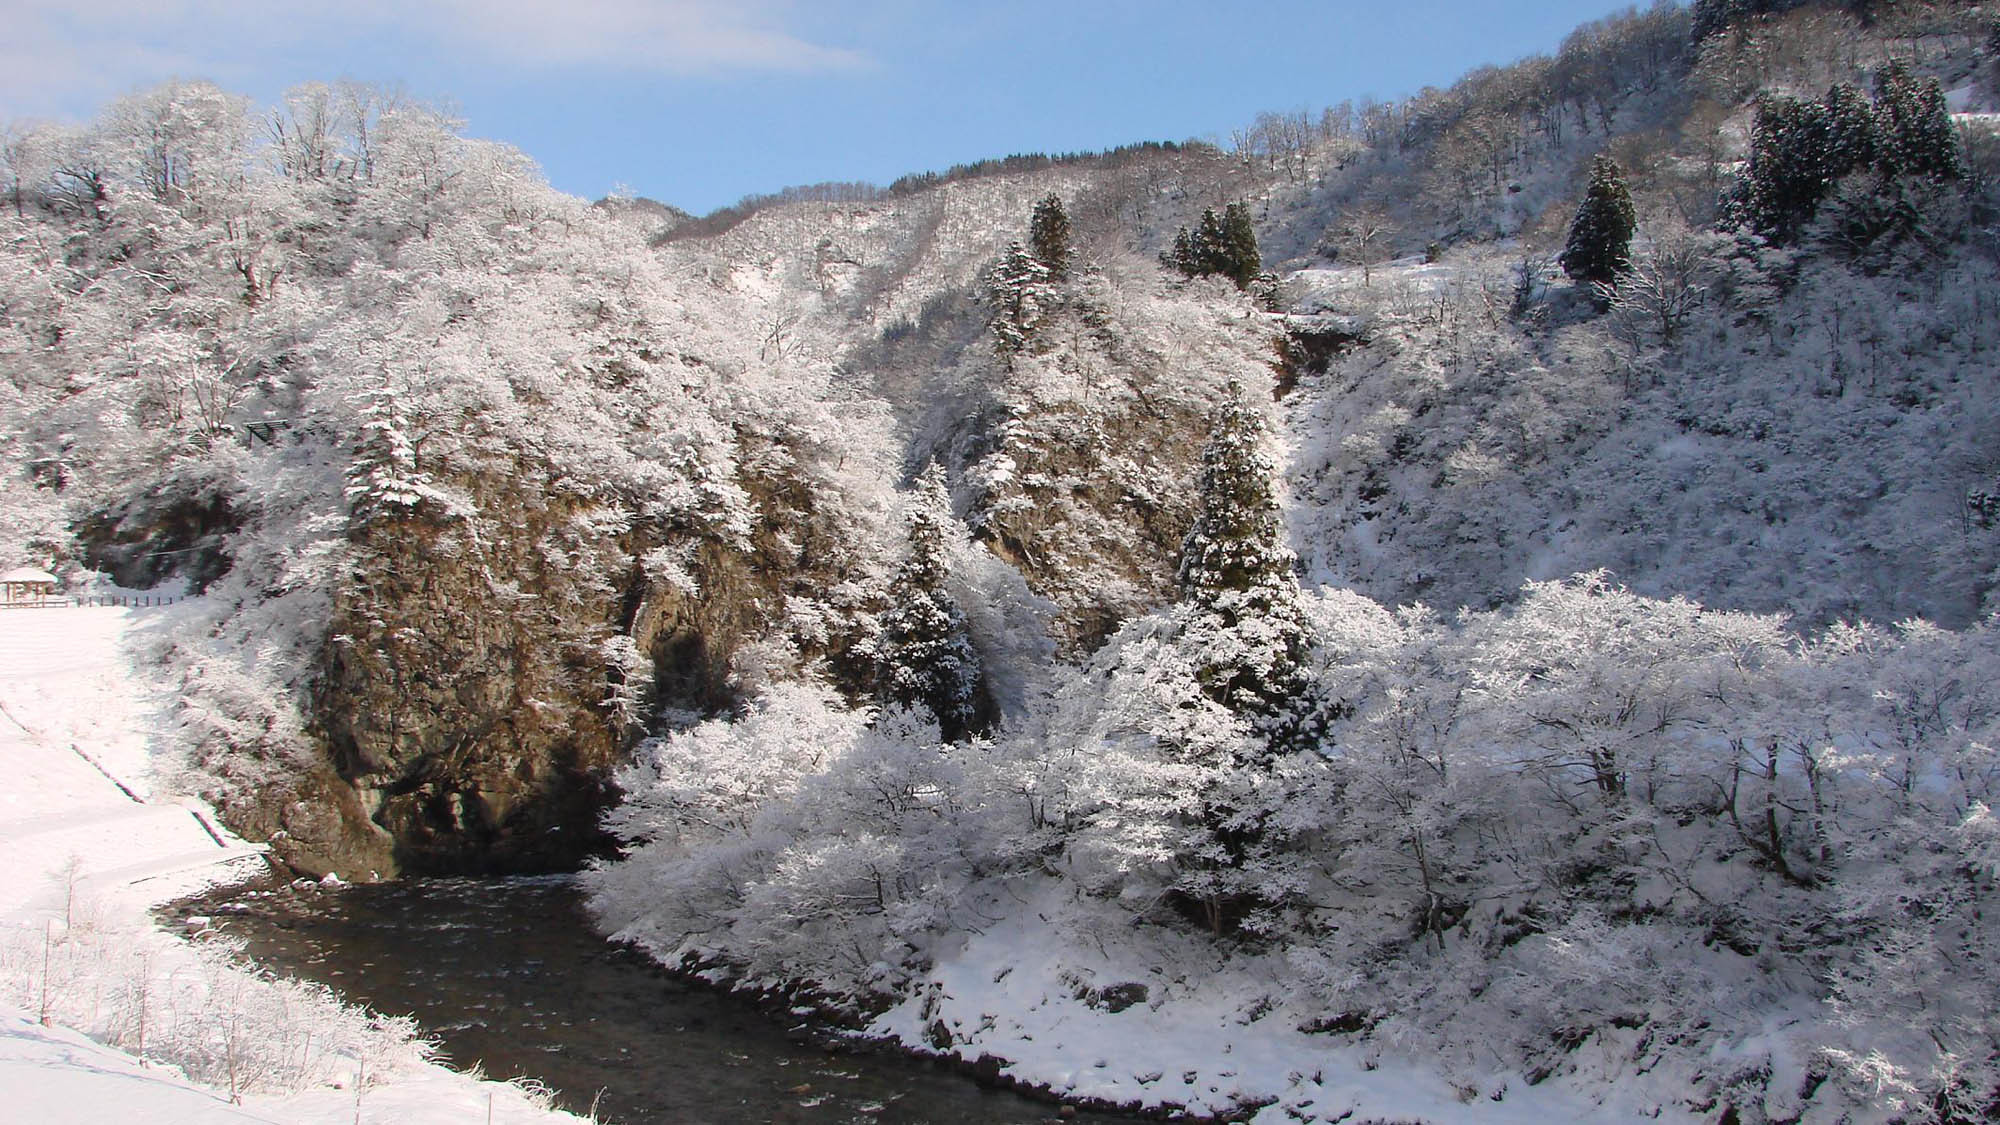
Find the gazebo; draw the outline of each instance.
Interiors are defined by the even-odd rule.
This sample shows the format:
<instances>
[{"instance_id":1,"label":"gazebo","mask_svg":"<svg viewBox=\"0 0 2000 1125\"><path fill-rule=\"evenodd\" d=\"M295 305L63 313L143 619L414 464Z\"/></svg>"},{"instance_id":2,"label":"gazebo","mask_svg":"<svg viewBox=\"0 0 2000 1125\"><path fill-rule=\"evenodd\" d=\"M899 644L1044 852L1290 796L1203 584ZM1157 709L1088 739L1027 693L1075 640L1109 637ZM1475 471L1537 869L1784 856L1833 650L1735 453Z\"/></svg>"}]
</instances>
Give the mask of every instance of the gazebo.
<instances>
[{"instance_id":1,"label":"gazebo","mask_svg":"<svg viewBox=\"0 0 2000 1125\"><path fill-rule=\"evenodd\" d=\"M56 576L38 568L23 566L0 573L0 605L40 605L54 594L59 581Z\"/></svg>"}]
</instances>

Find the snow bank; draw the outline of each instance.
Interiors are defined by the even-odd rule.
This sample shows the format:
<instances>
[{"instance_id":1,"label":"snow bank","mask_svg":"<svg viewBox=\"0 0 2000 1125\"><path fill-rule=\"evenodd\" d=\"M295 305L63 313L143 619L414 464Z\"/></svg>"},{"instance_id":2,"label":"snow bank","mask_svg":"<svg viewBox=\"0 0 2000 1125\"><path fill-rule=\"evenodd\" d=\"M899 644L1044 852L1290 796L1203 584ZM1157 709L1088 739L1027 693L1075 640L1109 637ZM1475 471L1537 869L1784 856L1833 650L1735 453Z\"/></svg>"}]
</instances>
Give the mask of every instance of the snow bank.
<instances>
[{"instance_id":1,"label":"snow bank","mask_svg":"<svg viewBox=\"0 0 2000 1125\"><path fill-rule=\"evenodd\" d=\"M1002 1079L1047 1089L1066 1100L1148 1109L1179 1106L1192 1115L1224 1115L1260 1106L1251 1121L1267 1123L1403 1120L1533 1124L1556 1120L1674 1120L1649 1104L1621 1104L1614 1089L1597 1091L1598 1102L1553 1085L1529 1087L1520 1075L1496 1071L1478 1082L1444 1083L1435 1071L1382 1057L1379 1048L1331 1044L1326 1037L1301 1032L1271 1003L1288 989L1283 959L1235 959L1225 973L1213 946L1135 930L1126 942L1076 941L1050 919L1074 918L1081 907L1062 884L1051 881L937 963L911 996L878 1018L867 1031L927 1054L949 1040L946 1053L974 1063L984 1057ZM1090 933L1116 932L1115 919L1099 919Z\"/></svg>"}]
</instances>

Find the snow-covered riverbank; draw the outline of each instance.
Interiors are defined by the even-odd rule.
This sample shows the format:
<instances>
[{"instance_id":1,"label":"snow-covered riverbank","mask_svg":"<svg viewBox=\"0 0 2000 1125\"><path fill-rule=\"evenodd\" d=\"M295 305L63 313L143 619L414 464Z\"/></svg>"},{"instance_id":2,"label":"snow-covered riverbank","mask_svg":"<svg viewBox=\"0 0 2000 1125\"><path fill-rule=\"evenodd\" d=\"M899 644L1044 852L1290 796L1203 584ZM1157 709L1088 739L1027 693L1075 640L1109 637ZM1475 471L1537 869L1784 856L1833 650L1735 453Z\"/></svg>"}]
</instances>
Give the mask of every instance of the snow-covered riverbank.
<instances>
[{"instance_id":1,"label":"snow-covered riverbank","mask_svg":"<svg viewBox=\"0 0 2000 1125\"><path fill-rule=\"evenodd\" d=\"M164 691L132 660L145 635L176 609L64 608L10 609L0 614L0 770L9 780L0 796L0 948L0 1103L36 1122L299 1123L551 1122L577 1119L545 1108L546 1099L515 1085L481 1082L431 1063L408 1021L377 1018L316 987L266 979L239 966L191 918L186 939L160 932L149 909L200 889L263 871L262 850L230 835L198 800L175 791L170 769L161 768Z\"/></svg>"}]
</instances>

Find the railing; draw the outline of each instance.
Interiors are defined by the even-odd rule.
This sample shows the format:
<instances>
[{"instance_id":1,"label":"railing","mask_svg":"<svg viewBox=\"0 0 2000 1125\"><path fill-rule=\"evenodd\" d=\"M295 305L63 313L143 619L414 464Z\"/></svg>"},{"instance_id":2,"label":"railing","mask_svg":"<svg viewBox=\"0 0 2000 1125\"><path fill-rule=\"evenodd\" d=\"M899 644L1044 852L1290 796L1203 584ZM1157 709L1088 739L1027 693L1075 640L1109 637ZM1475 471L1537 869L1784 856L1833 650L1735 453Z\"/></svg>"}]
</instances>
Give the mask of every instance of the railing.
<instances>
[{"instance_id":1,"label":"railing","mask_svg":"<svg viewBox=\"0 0 2000 1125\"><path fill-rule=\"evenodd\" d=\"M182 595L144 594L118 594L114 595L51 595L0 601L0 609L35 608L128 607L135 608L166 606L184 599Z\"/></svg>"}]
</instances>

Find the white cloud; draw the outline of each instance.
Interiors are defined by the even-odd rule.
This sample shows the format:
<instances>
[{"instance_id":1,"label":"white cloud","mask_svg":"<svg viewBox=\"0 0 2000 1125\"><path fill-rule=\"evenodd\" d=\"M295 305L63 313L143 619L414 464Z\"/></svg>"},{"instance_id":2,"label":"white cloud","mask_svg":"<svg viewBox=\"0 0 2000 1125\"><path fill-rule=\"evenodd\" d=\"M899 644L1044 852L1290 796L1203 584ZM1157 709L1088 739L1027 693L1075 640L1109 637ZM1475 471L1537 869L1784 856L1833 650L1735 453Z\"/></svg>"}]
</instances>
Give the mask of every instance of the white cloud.
<instances>
[{"instance_id":1,"label":"white cloud","mask_svg":"<svg viewBox=\"0 0 2000 1125\"><path fill-rule=\"evenodd\" d=\"M782 10L775 5L723 0L564 0L558 13L547 0L439 0L432 21L439 39L464 41L516 62L545 65L602 64L669 71L739 69L810 71L853 67L866 61L856 52L809 43L782 30Z\"/></svg>"},{"instance_id":2,"label":"white cloud","mask_svg":"<svg viewBox=\"0 0 2000 1125\"><path fill-rule=\"evenodd\" d=\"M389 46L401 54L471 58L502 67L557 69L588 67L675 74L751 71L816 72L865 67L867 58L852 50L810 42L787 30L789 0L304 0L89 0L0 0L0 118L16 114L89 111L109 96L170 77L210 77L228 86L260 73L282 72L279 84L365 67L368 53Z\"/></svg>"}]
</instances>

